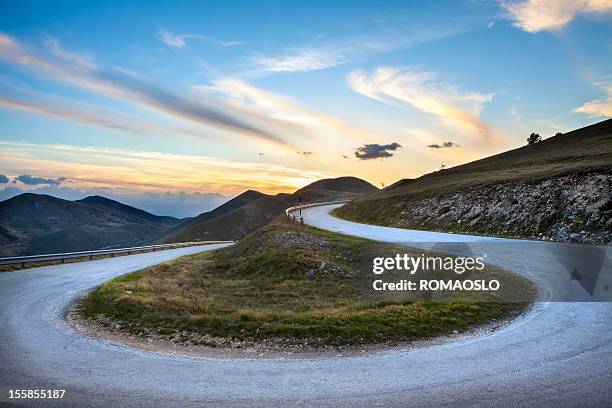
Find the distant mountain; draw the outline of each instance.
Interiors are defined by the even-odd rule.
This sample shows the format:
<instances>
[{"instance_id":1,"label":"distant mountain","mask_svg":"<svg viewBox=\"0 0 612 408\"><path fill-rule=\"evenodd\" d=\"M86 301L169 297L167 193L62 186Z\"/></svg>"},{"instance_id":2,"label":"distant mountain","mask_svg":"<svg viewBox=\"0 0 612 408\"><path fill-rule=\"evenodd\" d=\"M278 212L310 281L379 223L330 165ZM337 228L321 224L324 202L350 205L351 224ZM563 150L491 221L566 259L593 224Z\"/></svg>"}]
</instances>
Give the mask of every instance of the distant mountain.
<instances>
[{"instance_id":1,"label":"distant mountain","mask_svg":"<svg viewBox=\"0 0 612 408\"><path fill-rule=\"evenodd\" d=\"M119 214L123 215L126 219L130 219L136 222L142 221L158 223L167 223L171 225L176 225L178 218L167 216L157 216L148 212L122 203L111 199L95 195L97 196L89 196L80 200L76 200L75 202L81 203L104 210L110 211L117 215Z\"/></svg>"},{"instance_id":2,"label":"distant mountain","mask_svg":"<svg viewBox=\"0 0 612 408\"><path fill-rule=\"evenodd\" d=\"M266 195L262 193L254 190L247 190L247 191L237 196L218 207L212 210L202 214L188 221L205 222L209 220L220 216L224 214L232 211L252 201L264 196Z\"/></svg>"},{"instance_id":3,"label":"distant mountain","mask_svg":"<svg viewBox=\"0 0 612 408\"><path fill-rule=\"evenodd\" d=\"M319 180L291 194L266 195L255 191L250 190L240 195L214 210L210 211L184 223L160 237L156 242L161 243L179 242L194 240L224 240L235 239L271 222L275 217L284 214L284 210L288 207L299 204L300 196L303 203L321 202L356 198L361 195L378 191L376 187L366 181L353 177L339 177L339 178Z\"/></svg>"},{"instance_id":4,"label":"distant mountain","mask_svg":"<svg viewBox=\"0 0 612 408\"><path fill-rule=\"evenodd\" d=\"M361 197L336 210L336 215L359 222L405 228L505 236L550 240L590 243L612 243L612 118L593 125L548 138L542 141L451 168L427 174L413 180L403 179L376 193Z\"/></svg>"},{"instance_id":5,"label":"distant mountain","mask_svg":"<svg viewBox=\"0 0 612 408\"><path fill-rule=\"evenodd\" d=\"M165 233L162 237L157 240L159 242L180 242L177 240L185 241L194 240L196 239L182 239L181 237L194 237L201 235L199 232L200 227L206 223L225 214L233 211L253 201L266 196L265 194L254 190L248 190L230 200L218 207L210 211L201 214L196 217L187 220Z\"/></svg>"},{"instance_id":6,"label":"distant mountain","mask_svg":"<svg viewBox=\"0 0 612 408\"><path fill-rule=\"evenodd\" d=\"M25 193L10 199L0 202L0 256L6 256L87 250L123 246L140 245L150 243L156 237L178 224L181 220L171 217L160 217L116 201L97 196L92 196L76 201L65 200L48 195Z\"/></svg>"}]
</instances>

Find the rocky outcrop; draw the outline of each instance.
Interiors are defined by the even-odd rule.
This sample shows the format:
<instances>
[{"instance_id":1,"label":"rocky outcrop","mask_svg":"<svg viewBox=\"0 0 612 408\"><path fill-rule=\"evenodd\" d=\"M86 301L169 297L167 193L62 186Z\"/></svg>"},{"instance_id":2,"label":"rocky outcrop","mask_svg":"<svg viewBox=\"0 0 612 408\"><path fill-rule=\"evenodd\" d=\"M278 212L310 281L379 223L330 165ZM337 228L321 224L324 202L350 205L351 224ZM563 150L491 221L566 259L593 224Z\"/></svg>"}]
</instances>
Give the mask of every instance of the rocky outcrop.
<instances>
[{"instance_id":1,"label":"rocky outcrop","mask_svg":"<svg viewBox=\"0 0 612 408\"><path fill-rule=\"evenodd\" d=\"M569 242L608 244L612 243L612 174L589 174L587 175L569 175L557 177L534 183L516 182L476 187L440 197L433 197L415 200L402 200L395 205L394 218L388 225L408 228L536 239Z\"/></svg>"}]
</instances>

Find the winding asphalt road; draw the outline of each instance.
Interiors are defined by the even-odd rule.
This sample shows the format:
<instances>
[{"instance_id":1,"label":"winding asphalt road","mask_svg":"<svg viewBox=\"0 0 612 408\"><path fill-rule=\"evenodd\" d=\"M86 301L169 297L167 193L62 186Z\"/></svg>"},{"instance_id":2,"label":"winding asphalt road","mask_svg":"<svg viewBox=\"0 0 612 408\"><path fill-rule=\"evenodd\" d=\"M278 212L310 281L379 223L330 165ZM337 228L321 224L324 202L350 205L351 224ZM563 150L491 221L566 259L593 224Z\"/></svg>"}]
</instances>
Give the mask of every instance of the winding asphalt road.
<instances>
[{"instance_id":1,"label":"winding asphalt road","mask_svg":"<svg viewBox=\"0 0 612 408\"><path fill-rule=\"evenodd\" d=\"M609 295L611 267L610 249L602 248L586 253L599 269L595 275L579 262L577 271L571 260L574 248L560 244L504 240L401 230L357 224L333 218L328 213L332 206L304 209L305 222L325 229L386 241L459 253L487 253L488 261L529 277L536 282L543 300L573 299L573 302L539 301L528 313L501 329L476 336L421 348L395 349L387 352L359 357L314 358L301 360L207 360L151 353L108 344L77 333L65 324L64 315L78 295L113 277L182 255L214 248L210 246L188 248L80 263L52 266L19 272L0 274L0 406L18 405L19 401L7 399L7 389L67 389L61 406L167 407L236 406L477 406L611 406L612 400L612 303L604 301ZM29 406L53 406L53 401L29 401L21 404ZM446 248L422 242L449 242Z\"/></svg>"}]
</instances>

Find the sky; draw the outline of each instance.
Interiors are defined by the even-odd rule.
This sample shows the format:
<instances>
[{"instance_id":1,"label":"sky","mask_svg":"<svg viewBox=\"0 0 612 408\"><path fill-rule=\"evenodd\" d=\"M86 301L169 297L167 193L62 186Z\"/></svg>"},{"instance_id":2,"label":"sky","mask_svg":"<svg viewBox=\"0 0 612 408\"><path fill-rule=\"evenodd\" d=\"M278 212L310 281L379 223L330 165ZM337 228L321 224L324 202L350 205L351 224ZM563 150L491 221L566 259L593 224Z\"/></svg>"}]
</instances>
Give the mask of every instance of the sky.
<instances>
[{"instance_id":1,"label":"sky","mask_svg":"<svg viewBox=\"0 0 612 408\"><path fill-rule=\"evenodd\" d=\"M0 200L29 190L73 199L97 193L165 215L194 216L249 188L268 193L291 192L317 179L350 175L360 177L379 187L524 145L531 131L548 137L612 117L612 0L418 1L361 2L357 1L254 2L110 1L102 2L25 1L4 3L0 19Z\"/></svg>"}]
</instances>

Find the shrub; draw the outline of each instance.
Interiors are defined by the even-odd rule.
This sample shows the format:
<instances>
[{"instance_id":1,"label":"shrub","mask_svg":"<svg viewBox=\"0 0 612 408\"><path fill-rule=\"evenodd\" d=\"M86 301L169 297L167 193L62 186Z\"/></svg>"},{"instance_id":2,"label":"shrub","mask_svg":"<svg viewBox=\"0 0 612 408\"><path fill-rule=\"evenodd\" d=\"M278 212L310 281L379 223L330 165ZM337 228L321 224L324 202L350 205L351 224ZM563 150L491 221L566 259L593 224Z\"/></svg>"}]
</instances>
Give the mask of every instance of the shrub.
<instances>
[{"instance_id":1,"label":"shrub","mask_svg":"<svg viewBox=\"0 0 612 408\"><path fill-rule=\"evenodd\" d=\"M540 135L536 133L531 133L529 137L527 139L527 144L530 145L540 142L542 139Z\"/></svg>"}]
</instances>

